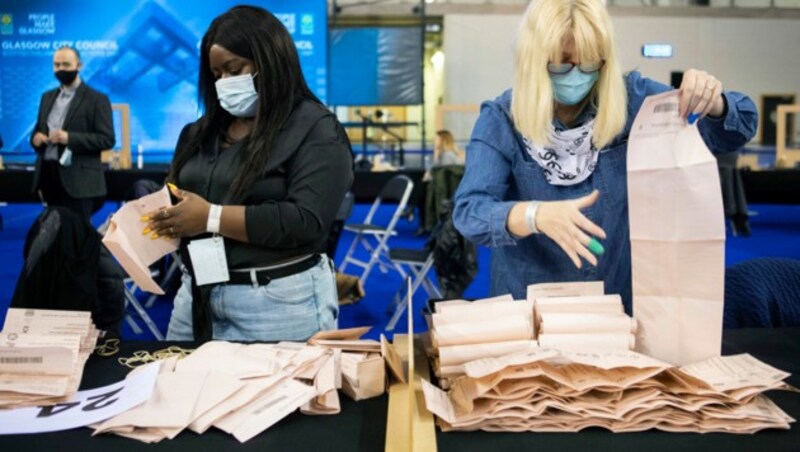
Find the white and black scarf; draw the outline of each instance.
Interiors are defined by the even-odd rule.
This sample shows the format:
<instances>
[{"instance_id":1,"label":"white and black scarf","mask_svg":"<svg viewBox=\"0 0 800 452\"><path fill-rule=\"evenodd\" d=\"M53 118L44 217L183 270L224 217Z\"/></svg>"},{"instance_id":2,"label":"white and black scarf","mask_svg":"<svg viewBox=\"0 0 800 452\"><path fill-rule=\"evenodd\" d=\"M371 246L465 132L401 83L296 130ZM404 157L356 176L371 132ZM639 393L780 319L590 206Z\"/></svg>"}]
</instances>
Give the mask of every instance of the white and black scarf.
<instances>
[{"instance_id":1,"label":"white and black scarf","mask_svg":"<svg viewBox=\"0 0 800 452\"><path fill-rule=\"evenodd\" d=\"M579 127L562 131L551 129L549 143L545 146L538 145L525 138L526 151L539 165L542 169L548 182L552 185L564 186L577 184L587 179L595 169L599 152L592 143L594 119Z\"/></svg>"}]
</instances>

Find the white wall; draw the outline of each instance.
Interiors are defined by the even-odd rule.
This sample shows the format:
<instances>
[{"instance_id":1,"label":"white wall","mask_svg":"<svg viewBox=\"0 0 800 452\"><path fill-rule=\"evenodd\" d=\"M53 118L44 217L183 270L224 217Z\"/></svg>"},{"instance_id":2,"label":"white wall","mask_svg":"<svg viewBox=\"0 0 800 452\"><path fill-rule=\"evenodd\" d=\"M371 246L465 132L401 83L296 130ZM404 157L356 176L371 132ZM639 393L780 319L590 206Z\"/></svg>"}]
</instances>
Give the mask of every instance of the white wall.
<instances>
[{"instance_id":1,"label":"white wall","mask_svg":"<svg viewBox=\"0 0 800 452\"><path fill-rule=\"evenodd\" d=\"M723 18L612 16L617 36L617 46L623 70L638 69L647 77L669 84L670 72L694 67L706 70L719 78L725 88L745 92L759 105L761 94L780 93L795 93L800 103L800 19ZM521 15L446 15L444 22L444 50L446 57L444 103L470 104L493 98L510 86L513 76L513 42ZM672 59L664 60L645 59L641 57L641 46L645 43L671 43L676 52Z\"/></svg>"},{"instance_id":2,"label":"white wall","mask_svg":"<svg viewBox=\"0 0 800 452\"><path fill-rule=\"evenodd\" d=\"M443 47L445 55L445 71L444 102L452 104L471 104L494 98L510 86L513 76L513 40L520 20L520 16L494 15L445 15L443 27Z\"/></svg>"}]
</instances>

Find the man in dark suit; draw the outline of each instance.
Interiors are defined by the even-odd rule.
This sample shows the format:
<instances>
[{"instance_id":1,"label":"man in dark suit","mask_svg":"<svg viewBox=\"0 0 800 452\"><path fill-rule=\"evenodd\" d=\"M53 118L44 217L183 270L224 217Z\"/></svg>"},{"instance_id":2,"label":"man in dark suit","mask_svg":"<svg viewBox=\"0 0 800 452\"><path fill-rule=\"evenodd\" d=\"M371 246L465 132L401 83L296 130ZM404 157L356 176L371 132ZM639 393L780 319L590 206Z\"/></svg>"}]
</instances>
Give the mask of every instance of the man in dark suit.
<instances>
[{"instance_id":1,"label":"man in dark suit","mask_svg":"<svg viewBox=\"0 0 800 452\"><path fill-rule=\"evenodd\" d=\"M111 106L107 96L84 84L79 75L82 65L78 51L70 47L62 47L54 54L53 65L55 76L62 83L59 88L44 93L41 99L37 122L30 141L38 154L34 177L34 188L48 205L67 207L89 220L95 204L99 203L106 194L105 180L100 158L101 151L111 149L115 142Z\"/></svg>"}]
</instances>

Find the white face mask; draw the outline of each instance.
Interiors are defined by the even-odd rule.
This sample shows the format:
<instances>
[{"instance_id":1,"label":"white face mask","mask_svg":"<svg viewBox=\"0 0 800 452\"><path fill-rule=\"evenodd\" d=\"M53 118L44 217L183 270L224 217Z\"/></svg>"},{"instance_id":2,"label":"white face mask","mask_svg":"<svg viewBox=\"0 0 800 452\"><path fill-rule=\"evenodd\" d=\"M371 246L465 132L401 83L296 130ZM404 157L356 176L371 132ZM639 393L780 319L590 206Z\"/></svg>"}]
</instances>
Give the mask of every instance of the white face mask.
<instances>
[{"instance_id":1,"label":"white face mask","mask_svg":"<svg viewBox=\"0 0 800 452\"><path fill-rule=\"evenodd\" d=\"M258 97L253 81L254 77L258 74L245 74L237 76L218 79L215 83L218 97L221 106L232 115L236 117L248 118L255 116Z\"/></svg>"}]
</instances>

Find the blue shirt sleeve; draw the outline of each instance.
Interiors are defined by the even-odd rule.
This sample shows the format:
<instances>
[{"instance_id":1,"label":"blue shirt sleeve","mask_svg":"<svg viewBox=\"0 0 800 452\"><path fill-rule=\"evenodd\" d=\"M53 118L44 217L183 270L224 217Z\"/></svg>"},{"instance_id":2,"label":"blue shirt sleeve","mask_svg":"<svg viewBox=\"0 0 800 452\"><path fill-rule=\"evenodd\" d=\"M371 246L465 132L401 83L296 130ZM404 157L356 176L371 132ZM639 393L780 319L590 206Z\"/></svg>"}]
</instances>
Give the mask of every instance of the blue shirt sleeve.
<instances>
[{"instance_id":1,"label":"blue shirt sleeve","mask_svg":"<svg viewBox=\"0 0 800 452\"><path fill-rule=\"evenodd\" d=\"M741 93L732 91L724 91L723 96L726 106L726 113L720 118L705 117L698 122L699 131L704 141L710 150L715 153L729 152L738 150L753 138L757 129L758 115L755 105L749 97ZM639 73L634 71L628 74L626 78L629 99L628 124L626 131L630 129L630 125L638 112L645 97L650 95L663 93L672 89L671 87L644 77Z\"/></svg>"},{"instance_id":2,"label":"blue shirt sleeve","mask_svg":"<svg viewBox=\"0 0 800 452\"><path fill-rule=\"evenodd\" d=\"M511 154L516 148L514 133L507 117L491 101L483 104L480 115L473 130L472 136L466 152L466 170L455 196L455 204L453 216L455 226L467 239L481 245L493 247L516 245L516 240L506 229L506 220L510 209L517 201L506 200L511 176Z\"/></svg>"}]
</instances>

